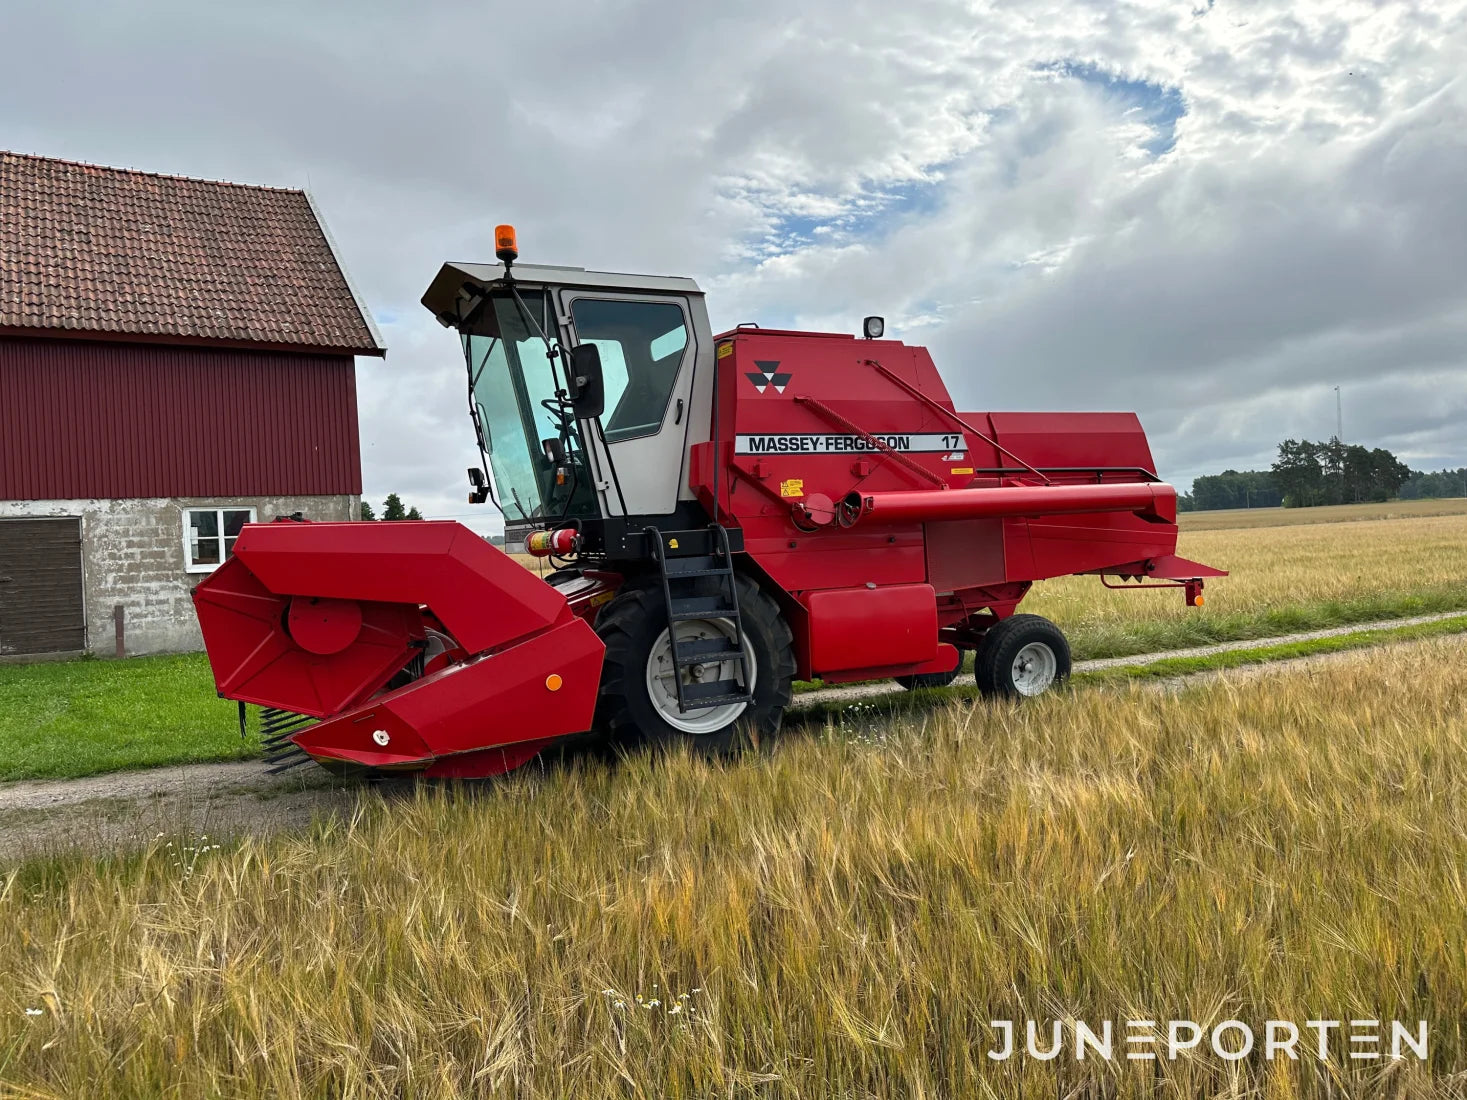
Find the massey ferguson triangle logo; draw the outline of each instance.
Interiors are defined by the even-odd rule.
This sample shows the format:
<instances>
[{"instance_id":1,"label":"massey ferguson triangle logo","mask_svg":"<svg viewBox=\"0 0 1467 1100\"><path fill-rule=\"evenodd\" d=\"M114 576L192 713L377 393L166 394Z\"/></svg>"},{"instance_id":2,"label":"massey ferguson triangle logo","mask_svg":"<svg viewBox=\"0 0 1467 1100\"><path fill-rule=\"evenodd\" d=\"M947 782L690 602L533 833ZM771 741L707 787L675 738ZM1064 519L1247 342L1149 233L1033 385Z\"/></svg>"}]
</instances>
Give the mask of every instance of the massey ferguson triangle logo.
<instances>
[{"instance_id":1,"label":"massey ferguson triangle logo","mask_svg":"<svg viewBox=\"0 0 1467 1100\"><path fill-rule=\"evenodd\" d=\"M779 372L780 361L754 361L754 365L759 369L755 372L750 372L745 375L754 385L757 391L762 394L771 386L781 395L790 381L792 376L791 372Z\"/></svg>"}]
</instances>

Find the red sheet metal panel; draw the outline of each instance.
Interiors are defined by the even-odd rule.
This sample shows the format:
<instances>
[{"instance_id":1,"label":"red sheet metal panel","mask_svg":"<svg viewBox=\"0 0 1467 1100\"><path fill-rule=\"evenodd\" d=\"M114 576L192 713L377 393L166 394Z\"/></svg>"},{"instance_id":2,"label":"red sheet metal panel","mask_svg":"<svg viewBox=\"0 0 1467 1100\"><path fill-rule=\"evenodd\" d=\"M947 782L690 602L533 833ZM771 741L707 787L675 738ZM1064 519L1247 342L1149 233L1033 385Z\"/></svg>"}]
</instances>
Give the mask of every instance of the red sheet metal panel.
<instances>
[{"instance_id":1,"label":"red sheet metal panel","mask_svg":"<svg viewBox=\"0 0 1467 1100\"><path fill-rule=\"evenodd\" d=\"M937 592L949 593L968 588L1004 583L1007 579L1004 546L1003 519L979 518L962 520L934 522L925 524L925 548L927 557L928 581Z\"/></svg>"},{"instance_id":2,"label":"red sheet metal panel","mask_svg":"<svg viewBox=\"0 0 1467 1100\"><path fill-rule=\"evenodd\" d=\"M1135 413L1067 412L994 412L986 415L999 444L1040 468L1106 466L1114 468L1136 467L1155 474L1155 466L1144 431ZM977 418L985 414L963 414Z\"/></svg>"},{"instance_id":3,"label":"red sheet metal panel","mask_svg":"<svg viewBox=\"0 0 1467 1100\"><path fill-rule=\"evenodd\" d=\"M0 338L0 499L234 497L355 494L362 490L353 358L349 356L46 339Z\"/></svg>"},{"instance_id":4,"label":"red sheet metal panel","mask_svg":"<svg viewBox=\"0 0 1467 1100\"><path fill-rule=\"evenodd\" d=\"M605 647L588 622L576 615L562 592L540 580L467 528L447 520L384 524L275 522L245 526L234 557L192 592L218 688L227 697L327 719L290 736L295 745L318 759L380 767L427 767L439 775L485 776L516 766L544 747L546 740L591 728ZM469 660L428 668L421 678L381 693L429 631L421 605L453 636L449 652L468 650Z\"/></svg>"},{"instance_id":5,"label":"red sheet metal panel","mask_svg":"<svg viewBox=\"0 0 1467 1100\"><path fill-rule=\"evenodd\" d=\"M933 588L925 583L882 587L837 589L809 593L804 602L809 612L811 665L815 674L913 664L934 659L938 649L936 601Z\"/></svg>"},{"instance_id":6,"label":"red sheet metal panel","mask_svg":"<svg viewBox=\"0 0 1467 1100\"><path fill-rule=\"evenodd\" d=\"M383 524L281 522L246 525L235 546L235 555L269 591L280 594L429 606L461 645L474 654L503 646L545 629L560 616L567 603L563 595L466 527L454 521L403 521ZM208 581L196 590L196 597L215 586Z\"/></svg>"}]
</instances>

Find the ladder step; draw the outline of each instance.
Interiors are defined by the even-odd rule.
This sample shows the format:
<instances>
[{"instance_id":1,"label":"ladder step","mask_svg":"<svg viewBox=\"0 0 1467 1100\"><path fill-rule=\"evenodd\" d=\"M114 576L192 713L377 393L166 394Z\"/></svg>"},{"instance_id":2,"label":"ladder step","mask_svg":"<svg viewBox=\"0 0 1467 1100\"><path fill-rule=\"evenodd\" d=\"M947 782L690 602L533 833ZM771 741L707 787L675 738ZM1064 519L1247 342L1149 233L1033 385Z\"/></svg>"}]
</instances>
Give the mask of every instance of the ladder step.
<instances>
[{"instance_id":1,"label":"ladder step","mask_svg":"<svg viewBox=\"0 0 1467 1100\"><path fill-rule=\"evenodd\" d=\"M678 622L707 619L731 618L737 613L735 609L724 606L697 610L685 610L675 611L670 617L670 621Z\"/></svg>"},{"instance_id":2,"label":"ladder step","mask_svg":"<svg viewBox=\"0 0 1467 1100\"><path fill-rule=\"evenodd\" d=\"M721 637L680 642L676 646L676 663L688 665L744 659L741 648L736 648L730 640Z\"/></svg>"},{"instance_id":3,"label":"ladder step","mask_svg":"<svg viewBox=\"0 0 1467 1100\"><path fill-rule=\"evenodd\" d=\"M743 661L744 655L740 650L727 649L713 653L691 657L684 654L679 654L679 660L685 666L689 666L705 664L720 664L727 661Z\"/></svg>"},{"instance_id":4,"label":"ladder step","mask_svg":"<svg viewBox=\"0 0 1467 1100\"><path fill-rule=\"evenodd\" d=\"M731 570L726 560L709 555L697 555L686 557L672 557L664 560L664 571L669 578L688 576L702 576L726 573Z\"/></svg>"},{"instance_id":5,"label":"ladder step","mask_svg":"<svg viewBox=\"0 0 1467 1100\"><path fill-rule=\"evenodd\" d=\"M728 533L716 522L701 532L661 532L650 527L643 532L660 573L661 587L669 624L706 619L730 619L734 626L734 637L716 637L684 641L675 640L672 654L680 711L703 710L711 707L752 702L752 694L735 679L700 683L683 683L683 678L690 668L735 661L747 672L737 595L737 579L732 564ZM716 590L714 595L675 595L674 582L703 578L718 578L714 585L693 587Z\"/></svg>"},{"instance_id":6,"label":"ladder step","mask_svg":"<svg viewBox=\"0 0 1467 1100\"><path fill-rule=\"evenodd\" d=\"M680 669L684 669L697 666L720 665L726 662L738 661L742 664L744 660L744 655L741 651L730 648L726 648L722 650L694 655L679 652L676 662Z\"/></svg>"},{"instance_id":7,"label":"ladder step","mask_svg":"<svg viewBox=\"0 0 1467 1100\"><path fill-rule=\"evenodd\" d=\"M722 618L738 616L738 609L729 605L726 596L715 595L713 596L687 597L673 598L670 602L670 621L676 622L704 618Z\"/></svg>"},{"instance_id":8,"label":"ladder step","mask_svg":"<svg viewBox=\"0 0 1467 1100\"><path fill-rule=\"evenodd\" d=\"M682 688L683 699L688 708L701 708L726 704L734 702L750 702L753 696L738 681L727 680L703 683L684 684Z\"/></svg>"},{"instance_id":9,"label":"ladder step","mask_svg":"<svg viewBox=\"0 0 1467 1100\"><path fill-rule=\"evenodd\" d=\"M695 700L685 695L685 710L695 710L738 703L749 703L753 701L751 696L747 694L731 694L727 695Z\"/></svg>"}]
</instances>

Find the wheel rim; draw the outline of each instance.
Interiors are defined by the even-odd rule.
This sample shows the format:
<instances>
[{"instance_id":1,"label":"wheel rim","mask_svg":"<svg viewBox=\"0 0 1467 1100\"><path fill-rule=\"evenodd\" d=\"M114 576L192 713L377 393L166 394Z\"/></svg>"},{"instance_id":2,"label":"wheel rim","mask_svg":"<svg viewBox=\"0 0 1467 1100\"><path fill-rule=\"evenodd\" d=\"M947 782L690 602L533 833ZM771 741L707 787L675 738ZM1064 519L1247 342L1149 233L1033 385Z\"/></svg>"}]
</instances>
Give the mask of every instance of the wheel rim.
<instances>
[{"instance_id":1,"label":"wheel rim","mask_svg":"<svg viewBox=\"0 0 1467 1100\"><path fill-rule=\"evenodd\" d=\"M1042 693L1052 685L1056 677L1057 659L1052 649L1046 643L1032 642L1020 649L1014 659L1011 669L1011 678L1015 688L1021 695L1030 696Z\"/></svg>"},{"instance_id":2,"label":"wheel rim","mask_svg":"<svg viewBox=\"0 0 1467 1100\"><path fill-rule=\"evenodd\" d=\"M650 649L646 671L646 684L649 697L660 718L676 729L696 735L718 732L738 718L748 707L748 703L731 703L680 712L675 683L671 632L665 628ZM707 662L686 667L683 674L683 685L730 680L745 682L749 692L754 690L757 670L750 641L746 635L742 640L743 675L737 661ZM717 639L733 642L735 635L733 623L727 619L687 620L676 625L678 642Z\"/></svg>"}]
</instances>

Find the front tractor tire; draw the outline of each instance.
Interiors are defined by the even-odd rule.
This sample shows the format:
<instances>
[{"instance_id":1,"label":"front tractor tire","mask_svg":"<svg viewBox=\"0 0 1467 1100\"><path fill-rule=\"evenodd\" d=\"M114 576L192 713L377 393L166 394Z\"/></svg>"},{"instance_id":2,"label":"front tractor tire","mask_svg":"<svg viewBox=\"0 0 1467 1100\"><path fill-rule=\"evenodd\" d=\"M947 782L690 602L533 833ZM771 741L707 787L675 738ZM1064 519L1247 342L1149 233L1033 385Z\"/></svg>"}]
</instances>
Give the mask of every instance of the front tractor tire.
<instances>
[{"instance_id":1,"label":"front tractor tire","mask_svg":"<svg viewBox=\"0 0 1467 1100\"><path fill-rule=\"evenodd\" d=\"M632 583L605 605L594 626L606 647L595 724L615 744L631 746L643 740L660 745L685 745L711 756L726 755L752 742L770 740L777 732L792 695L795 666L791 632L773 599L748 577L737 576L736 584L746 659L753 672L753 701L679 712L670 667L671 636L661 589L653 583ZM710 619L676 623L680 640L734 634L731 619ZM713 680L737 677L737 661L718 666L708 665L688 672L689 679Z\"/></svg>"},{"instance_id":2,"label":"front tractor tire","mask_svg":"<svg viewBox=\"0 0 1467 1100\"><path fill-rule=\"evenodd\" d=\"M975 656L974 671L978 689L983 696L1001 698L1022 698L1043 694L1069 677L1071 669L1071 652L1067 641L1057 626L1039 615L1018 614L998 622L985 633Z\"/></svg>"}]
</instances>

